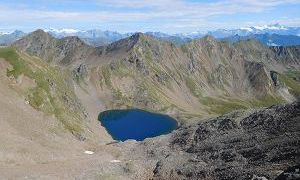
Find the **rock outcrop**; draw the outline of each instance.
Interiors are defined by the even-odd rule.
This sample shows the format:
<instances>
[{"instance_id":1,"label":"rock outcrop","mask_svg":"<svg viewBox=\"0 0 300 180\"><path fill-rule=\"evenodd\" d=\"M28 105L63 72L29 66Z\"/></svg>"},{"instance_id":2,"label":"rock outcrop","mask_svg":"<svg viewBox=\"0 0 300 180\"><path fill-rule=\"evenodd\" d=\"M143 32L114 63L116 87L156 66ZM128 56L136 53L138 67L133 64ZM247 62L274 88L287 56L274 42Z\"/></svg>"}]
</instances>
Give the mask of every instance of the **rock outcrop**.
<instances>
[{"instance_id":1,"label":"rock outcrop","mask_svg":"<svg viewBox=\"0 0 300 180\"><path fill-rule=\"evenodd\" d=\"M152 179L250 179L274 179L289 167L297 166L300 161L300 102L267 108L250 112L235 112L202 122L196 124L184 125L180 127L169 136L162 138L150 139L141 143L129 153L137 158L146 159L144 162L156 161L155 165L152 167L153 173ZM293 171L296 178L298 172Z\"/></svg>"},{"instance_id":2,"label":"rock outcrop","mask_svg":"<svg viewBox=\"0 0 300 180\"><path fill-rule=\"evenodd\" d=\"M270 47L270 49L274 52L277 59L279 59L284 63L291 67L295 67L299 66L300 62L299 63L300 46L292 46L288 47L278 46Z\"/></svg>"}]
</instances>

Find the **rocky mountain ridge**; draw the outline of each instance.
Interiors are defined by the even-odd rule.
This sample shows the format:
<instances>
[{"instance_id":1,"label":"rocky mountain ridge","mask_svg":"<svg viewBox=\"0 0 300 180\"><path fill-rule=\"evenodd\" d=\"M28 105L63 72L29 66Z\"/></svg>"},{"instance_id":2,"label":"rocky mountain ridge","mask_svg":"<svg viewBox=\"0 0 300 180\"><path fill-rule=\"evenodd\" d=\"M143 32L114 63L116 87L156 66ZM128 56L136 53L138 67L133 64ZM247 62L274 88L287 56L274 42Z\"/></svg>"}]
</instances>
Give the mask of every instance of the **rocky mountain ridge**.
<instances>
[{"instance_id":1,"label":"rocky mountain ridge","mask_svg":"<svg viewBox=\"0 0 300 180\"><path fill-rule=\"evenodd\" d=\"M139 107L151 110L190 115L195 114L207 116L211 114L221 114L237 108L245 108L268 105L294 100L298 95L296 90L299 85L294 79L286 83L282 82L280 86L276 86L271 76L271 71L278 74L276 81L281 81L285 78L279 78L289 69L299 69L299 54L295 50L283 57L277 55L276 51L265 46L255 40L248 40L235 43L220 42L209 35L179 47L172 44L142 33L137 33L128 38L123 39L106 46L95 48L86 45L77 38L73 37L58 40L39 30L16 42L14 46L23 51L61 65L69 67L73 71L81 66L87 68L84 83L95 87L100 99L105 102L107 107Z\"/></svg>"},{"instance_id":2,"label":"rocky mountain ridge","mask_svg":"<svg viewBox=\"0 0 300 180\"><path fill-rule=\"evenodd\" d=\"M57 39L42 30L37 30L21 39L16 42L21 49L26 50L27 53L37 56L49 62L54 62L52 63L66 65L70 64L69 59L75 59L79 60L87 56L88 51L93 48L84 43L82 40L75 36L67 37L61 39Z\"/></svg>"},{"instance_id":3,"label":"rocky mountain ridge","mask_svg":"<svg viewBox=\"0 0 300 180\"><path fill-rule=\"evenodd\" d=\"M276 46L296 46L300 44L300 37L295 35L287 35L271 34L265 33L267 34L253 34L245 36L241 36L237 34L236 34L232 36L228 36L224 38L220 38L221 40L226 41L233 42L237 42L243 40L252 39L256 39L262 43L266 45L271 47Z\"/></svg>"}]
</instances>

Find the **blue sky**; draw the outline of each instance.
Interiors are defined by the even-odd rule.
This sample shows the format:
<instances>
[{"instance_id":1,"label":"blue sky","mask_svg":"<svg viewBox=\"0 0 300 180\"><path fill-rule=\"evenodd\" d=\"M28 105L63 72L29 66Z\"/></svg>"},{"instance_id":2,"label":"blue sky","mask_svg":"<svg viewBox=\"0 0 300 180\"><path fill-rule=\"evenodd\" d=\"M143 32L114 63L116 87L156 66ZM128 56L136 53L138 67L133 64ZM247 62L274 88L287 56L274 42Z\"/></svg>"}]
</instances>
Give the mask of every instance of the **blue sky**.
<instances>
[{"instance_id":1,"label":"blue sky","mask_svg":"<svg viewBox=\"0 0 300 180\"><path fill-rule=\"evenodd\" d=\"M123 32L144 31L160 31L170 33L175 33L212 30L219 28L232 28L245 27L278 23L282 25L291 26L300 26L300 0L210 0L212 1L204 0L48 0L0 0L0 30L7 31L18 29L26 31L31 31L38 28L74 28L84 30L97 28L97 29L118 31Z\"/></svg>"}]
</instances>

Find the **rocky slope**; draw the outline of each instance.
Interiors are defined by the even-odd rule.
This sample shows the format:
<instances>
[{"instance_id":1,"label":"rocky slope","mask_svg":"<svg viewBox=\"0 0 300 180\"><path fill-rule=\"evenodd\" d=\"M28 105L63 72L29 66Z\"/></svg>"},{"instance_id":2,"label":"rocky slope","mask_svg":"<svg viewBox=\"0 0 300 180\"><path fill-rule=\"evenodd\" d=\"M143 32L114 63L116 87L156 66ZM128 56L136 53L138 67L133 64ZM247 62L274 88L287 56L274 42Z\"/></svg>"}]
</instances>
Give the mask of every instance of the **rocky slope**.
<instances>
[{"instance_id":1,"label":"rocky slope","mask_svg":"<svg viewBox=\"0 0 300 180\"><path fill-rule=\"evenodd\" d=\"M43 59L48 62L51 62L56 64L65 65L65 66L75 62L75 61L79 61L86 58L89 51L93 49L87 45L81 40L77 37L73 36L60 39L56 39L49 34L41 30L37 30L21 39L16 42L19 50L25 51L31 55L35 55Z\"/></svg>"},{"instance_id":2,"label":"rocky slope","mask_svg":"<svg viewBox=\"0 0 300 180\"><path fill-rule=\"evenodd\" d=\"M3 89L7 88L18 94L19 98L22 99L22 103L42 113L46 116L50 116L55 119L58 126L57 128L63 128L69 133L73 134L77 139L82 141L88 139L92 141L96 134L90 133L95 128L90 124L91 119L86 109L75 93L75 84L72 80L72 73L68 70L63 70L57 67L52 66L40 59L21 52L13 48L9 47L7 48L0 48L0 62L6 64L6 66L1 67L2 84L1 88L4 92L8 91ZM8 119L4 119L5 121L9 121ZM5 106L2 103L1 106Z\"/></svg>"},{"instance_id":3,"label":"rocky slope","mask_svg":"<svg viewBox=\"0 0 300 180\"><path fill-rule=\"evenodd\" d=\"M10 47L8 48L0 48L0 141L0 179L49 179L53 180L68 179L106 179L110 178L123 179L128 179L122 165L110 162L120 157L120 149L105 144L112 142L112 139L100 124L97 118L98 112L104 110L104 107L95 106L97 114L95 117L92 105L89 97L81 99L77 94L79 89L72 80L72 74L69 70L50 65L40 58L34 57ZM93 151L93 155L86 154L85 151ZM93 99L93 102L99 103L97 100ZM85 106L88 101L89 106Z\"/></svg>"},{"instance_id":4,"label":"rocky slope","mask_svg":"<svg viewBox=\"0 0 300 180\"><path fill-rule=\"evenodd\" d=\"M299 165L300 159L300 153L299 149L300 145L300 102L279 106L275 106L265 109L258 110L250 112L235 112L202 122L196 124L184 125L180 127L170 135L161 138L149 139L144 142L140 143L129 152L128 156L136 158L132 161L145 164L152 173L152 179L256 179L274 179L279 176L284 179L288 179L288 174L279 175L288 168ZM288 170L295 174L293 179L297 179L300 174L294 171Z\"/></svg>"},{"instance_id":5,"label":"rocky slope","mask_svg":"<svg viewBox=\"0 0 300 180\"><path fill-rule=\"evenodd\" d=\"M299 66L299 61L297 61L297 57L299 56L300 48L300 46L292 46L290 47L271 47L271 50L275 52L275 56L279 59L281 59L283 62L284 63L288 64L292 66L297 67Z\"/></svg>"},{"instance_id":6,"label":"rocky slope","mask_svg":"<svg viewBox=\"0 0 300 180\"><path fill-rule=\"evenodd\" d=\"M284 74L290 68L299 69L299 53L289 54L284 57L278 55L274 51L254 40L241 41L233 44L219 41L209 36L191 42L180 47L144 34L139 33L106 46L95 48L89 47L75 37L58 40L39 30L16 42L14 46L29 53L63 66L71 67L75 72L85 67L84 75L76 74L76 78L83 88L90 89L95 89L97 96L108 108L116 108L137 107L155 111L166 112L175 116L193 117L198 116L209 116L229 112L234 109L241 109L260 106L267 106L297 99L299 83ZM271 76L271 71L277 74L276 83ZM284 80L289 82L277 83Z\"/></svg>"}]
</instances>

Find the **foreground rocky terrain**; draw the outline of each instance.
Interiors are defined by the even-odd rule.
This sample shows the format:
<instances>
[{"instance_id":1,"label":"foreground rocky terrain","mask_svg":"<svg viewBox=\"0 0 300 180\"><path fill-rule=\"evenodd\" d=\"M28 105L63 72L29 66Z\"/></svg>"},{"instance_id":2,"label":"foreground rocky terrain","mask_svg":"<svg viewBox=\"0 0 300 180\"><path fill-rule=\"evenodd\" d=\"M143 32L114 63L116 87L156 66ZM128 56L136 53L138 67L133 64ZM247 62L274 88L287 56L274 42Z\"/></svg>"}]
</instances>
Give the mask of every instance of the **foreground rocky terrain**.
<instances>
[{"instance_id":1,"label":"foreground rocky terrain","mask_svg":"<svg viewBox=\"0 0 300 180\"><path fill-rule=\"evenodd\" d=\"M171 134L161 138L160 137L140 143L131 150L128 156L135 157L139 162L144 159L145 166L152 170L152 177L149 179L274 179L285 170L294 166L299 165L300 159L300 102L258 110L233 112L229 114L201 122L196 124L184 125L180 127ZM300 177L299 168L297 173L294 168L294 173L282 175L278 178L287 179L290 175L291 179L296 179ZM152 163L152 167L148 166Z\"/></svg>"}]
</instances>

